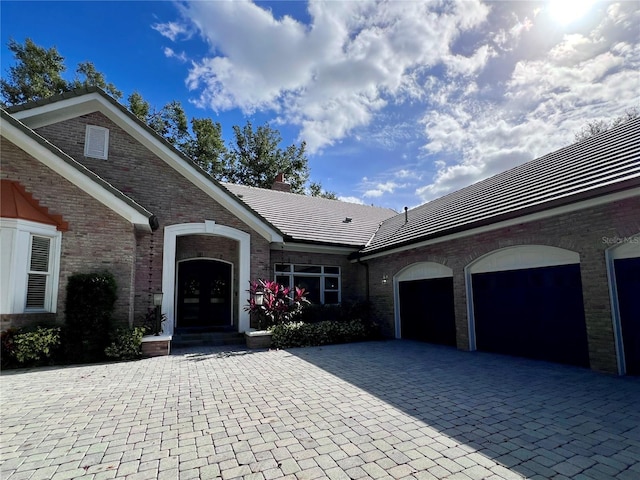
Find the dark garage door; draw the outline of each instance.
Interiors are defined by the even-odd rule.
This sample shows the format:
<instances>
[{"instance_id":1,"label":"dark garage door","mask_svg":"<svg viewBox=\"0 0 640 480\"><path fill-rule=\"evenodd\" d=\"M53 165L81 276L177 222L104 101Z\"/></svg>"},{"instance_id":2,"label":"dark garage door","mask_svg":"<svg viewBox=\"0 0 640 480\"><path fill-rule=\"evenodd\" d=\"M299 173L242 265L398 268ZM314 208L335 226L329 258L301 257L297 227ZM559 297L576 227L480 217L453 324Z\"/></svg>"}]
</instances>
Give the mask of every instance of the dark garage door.
<instances>
[{"instance_id":1,"label":"dark garage door","mask_svg":"<svg viewBox=\"0 0 640 480\"><path fill-rule=\"evenodd\" d=\"M625 357L626 373L633 375L640 375L640 258L631 258L629 259L618 259L614 261L617 292Z\"/></svg>"},{"instance_id":2,"label":"dark garage door","mask_svg":"<svg viewBox=\"0 0 640 480\"><path fill-rule=\"evenodd\" d=\"M589 367L587 340L579 264L474 274L472 278L476 342L477 349L481 350Z\"/></svg>"},{"instance_id":3,"label":"dark garage door","mask_svg":"<svg viewBox=\"0 0 640 480\"><path fill-rule=\"evenodd\" d=\"M405 281L399 282L399 291L401 330L401 338L410 339L440 344L455 346L456 342L455 319L453 297L453 278L436 278L432 279Z\"/></svg>"}]
</instances>

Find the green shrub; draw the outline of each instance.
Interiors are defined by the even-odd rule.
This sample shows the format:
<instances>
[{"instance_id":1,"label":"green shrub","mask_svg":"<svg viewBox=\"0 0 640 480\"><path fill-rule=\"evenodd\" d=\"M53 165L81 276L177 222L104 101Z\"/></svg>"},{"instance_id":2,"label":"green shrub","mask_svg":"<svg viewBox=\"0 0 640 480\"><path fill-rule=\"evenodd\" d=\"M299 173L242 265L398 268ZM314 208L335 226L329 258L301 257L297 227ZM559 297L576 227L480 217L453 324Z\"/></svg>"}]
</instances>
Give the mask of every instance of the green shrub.
<instances>
[{"instance_id":1,"label":"green shrub","mask_svg":"<svg viewBox=\"0 0 640 480\"><path fill-rule=\"evenodd\" d=\"M113 340L111 344L105 349L106 356L112 359L119 360L131 360L140 358L142 355L142 351L141 347L142 343L142 339L145 333L145 329L142 327L136 327L132 328L118 328L112 336Z\"/></svg>"},{"instance_id":2,"label":"green shrub","mask_svg":"<svg viewBox=\"0 0 640 480\"><path fill-rule=\"evenodd\" d=\"M366 325L362 320L357 319L345 322L335 321L322 321L314 323L294 322L278 325L272 328L272 347L277 348L287 348L313 346L369 340L375 338L375 334L374 330Z\"/></svg>"},{"instance_id":3,"label":"green shrub","mask_svg":"<svg viewBox=\"0 0 640 480\"><path fill-rule=\"evenodd\" d=\"M49 327L39 326L32 329L19 330L11 329L2 333L2 367L21 366L47 365L51 363L60 346L60 327Z\"/></svg>"},{"instance_id":4,"label":"green shrub","mask_svg":"<svg viewBox=\"0 0 640 480\"><path fill-rule=\"evenodd\" d=\"M93 362L105 360L105 349L108 345L117 288L114 277L108 272L102 273L78 274L72 275L69 279L67 287L65 318L65 328L63 334L63 342L68 358L74 362Z\"/></svg>"}]
</instances>

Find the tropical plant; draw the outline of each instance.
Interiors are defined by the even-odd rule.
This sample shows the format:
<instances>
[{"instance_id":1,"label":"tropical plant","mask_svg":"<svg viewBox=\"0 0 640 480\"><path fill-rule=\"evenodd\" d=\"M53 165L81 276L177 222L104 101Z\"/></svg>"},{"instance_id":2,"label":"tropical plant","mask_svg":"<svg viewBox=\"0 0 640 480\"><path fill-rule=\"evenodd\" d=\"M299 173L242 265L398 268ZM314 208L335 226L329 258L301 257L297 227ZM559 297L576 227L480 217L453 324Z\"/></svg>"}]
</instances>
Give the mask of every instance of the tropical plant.
<instances>
[{"instance_id":1,"label":"tropical plant","mask_svg":"<svg viewBox=\"0 0 640 480\"><path fill-rule=\"evenodd\" d=\"M264 280L250 281L250 292L249 305L244 309L256 315L260 329L263 329L289 322L295 319L302 311L304 306L310 303L306 297L307 293L304 288L284 286L275 281Z\"/></svg>"}]
</instances>

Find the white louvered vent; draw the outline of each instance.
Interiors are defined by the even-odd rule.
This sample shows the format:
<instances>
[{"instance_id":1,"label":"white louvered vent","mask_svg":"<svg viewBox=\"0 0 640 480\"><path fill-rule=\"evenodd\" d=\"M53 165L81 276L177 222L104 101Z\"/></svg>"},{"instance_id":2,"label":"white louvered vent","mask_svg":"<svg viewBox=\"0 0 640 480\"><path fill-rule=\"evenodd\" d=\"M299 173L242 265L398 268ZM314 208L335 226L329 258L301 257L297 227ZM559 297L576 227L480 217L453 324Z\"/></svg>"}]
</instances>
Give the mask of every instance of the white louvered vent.
<instances>
[{"instance_id":1,"label":"white louvered vent","mask_svg":"<svg viewBox=\"0 0 640 480\"><path fill-rule=\"evenodd\" d=\"M91 125L86 126L85 144L84 153L86 157L102 159L108 159L109 130L107 128Z\"/></svg>"}]
</instances>

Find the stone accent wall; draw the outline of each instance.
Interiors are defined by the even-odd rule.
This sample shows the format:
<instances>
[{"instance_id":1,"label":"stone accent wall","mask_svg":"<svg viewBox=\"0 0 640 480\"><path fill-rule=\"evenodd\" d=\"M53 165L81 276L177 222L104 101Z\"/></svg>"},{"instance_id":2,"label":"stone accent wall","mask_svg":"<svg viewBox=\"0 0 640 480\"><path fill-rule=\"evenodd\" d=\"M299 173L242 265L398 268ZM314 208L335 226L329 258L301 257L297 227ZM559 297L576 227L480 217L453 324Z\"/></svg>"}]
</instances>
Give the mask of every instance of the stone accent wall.
<instances>
[{"instance_id":1,"label":"stone accent wall","mask_svg":"<svg viewBox=\"0 0 640 480\"><path fill-rule=\"evenodd\" d=\"M51 213L61 215L69 225L69 230L62 233L59 288L55 321L62 322L64 318L66 287L69 276L76 273L87 273L107 270L115 276L118 288L118 299L115 306L114 319L122 323L129 323L133 318L133 286L135 270L136 246L134 227L126 220L8 141L3 139L1 156L2 168L0 172L1 178L20 182L43 206L48 208ZM41 314L24 314L15 317L15 326L23 326L29 323L27 317L33 318L33 323L40 323L43 319ZM5 329L14 324L12 317L3 315L1 328ZM52 316L45 316L48 321Z\"/></svg>"},{"instance_id":2,"label":"stone accent wall","mask_svg":"<svg viewBox=\"0 0 640 480\"><path fill-rule=\"evenodd\" d=\"M640 198L636 197L624 200L531 222L518 224L513 226L396 253L368 260L370 267L370 282L371 299L377 321L383 325L385 334L390 337L394 335L394 303L392 278L405 267L418 262L430 261L443 264L453 269L455 311L458 349L469 349L469 335L464 268L478 258L497 249L517 245L546 245L578 252L580 256L585 316L587 329L591 368L598 371L615 373L617 368L605 256L605 250L610 246L602 238L628 237L640 232ZM380 280L385 273L390 279L385 286Z\"/></svg>"}]
</instances>

